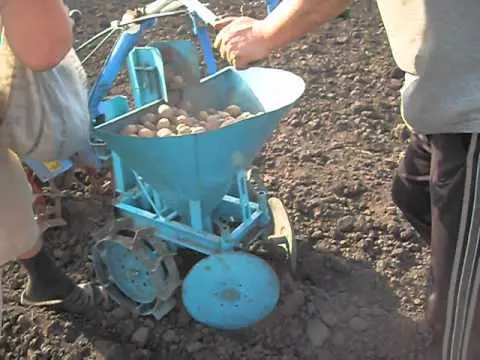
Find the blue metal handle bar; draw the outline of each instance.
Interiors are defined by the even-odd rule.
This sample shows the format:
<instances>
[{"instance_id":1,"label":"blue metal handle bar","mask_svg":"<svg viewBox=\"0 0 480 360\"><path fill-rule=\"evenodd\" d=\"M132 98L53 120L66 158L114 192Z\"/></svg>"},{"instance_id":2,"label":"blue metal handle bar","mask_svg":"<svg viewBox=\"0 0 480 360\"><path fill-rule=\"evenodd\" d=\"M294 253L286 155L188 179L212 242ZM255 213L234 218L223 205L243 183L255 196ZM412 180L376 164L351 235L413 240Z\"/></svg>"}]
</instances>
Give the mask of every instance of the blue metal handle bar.
<instances>
[{"instance_id":1,"label":"blue metal handle bar","mask_svg":"<svg viewBox=\"0 0 480 360\"><path fill-rule=\"evenodd\" d=\"M130 52L136 45L140 41L143 34L146 29L153 27L156 20L152 19L141 23L137 30L123 31L116 43L105 63L89 94L89 109L93 122L100 115L98 107L100 103L110 90L114 82Z\"/></svg>"}]
</instances>

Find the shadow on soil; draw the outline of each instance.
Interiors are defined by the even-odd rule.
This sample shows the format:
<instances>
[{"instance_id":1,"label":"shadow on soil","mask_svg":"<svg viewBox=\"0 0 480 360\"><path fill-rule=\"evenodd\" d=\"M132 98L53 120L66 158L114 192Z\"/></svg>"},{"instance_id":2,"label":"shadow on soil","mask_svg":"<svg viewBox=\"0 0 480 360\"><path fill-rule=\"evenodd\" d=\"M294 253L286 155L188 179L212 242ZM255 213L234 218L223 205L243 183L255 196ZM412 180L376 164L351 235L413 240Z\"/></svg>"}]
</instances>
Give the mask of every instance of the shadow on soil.
<instances>
[{"instance_id":1,"label":"shadow on soil","mask_svg":"<svg viewBox=\"0 0 480 360\"><path fill-rule=\"evenodd\" d=\"M306 242L299 242L298 272L293 277L289 271L289 263L270 253L259 255L271 263L280 278L282 290L279 306L270 317L261 323L245 331L223 332L199 327L182 308L176 309L159 322L143 318L136 318L127 312L116 311L115 317L111 312L96 311L85 316L74 316L67 314L58 314L36 309L27 309L27 314L39 329L42 339L62 343L71 349L78 349L76 357L65 357L65 359L167 359L171 360L196 359L214 360L219 359L237 359L260 360L267 359L332 360L391 360L424 359L423 350L428 339L425 331L419 321L399 312L399 301L383 276L372 269L369 263L348 260L329 252L319 251ZM80 239L75 246L70 247L64 243L65 239L54 236L47 245L49 251L61 249L71 253L65 266L70 274L82 273L81 280L92 279L91 271L86 271L89 250L94 243L86 238ZM14 318L26 310L15 305L19 292L19 286L6 296L6 306ZM201 335L197 341L205 341L205 345L191 356L185 349L189 342L199 331ZM163 336L166 329L170 329L179 338L176 350ZM195 256L183 256L184 273L201 257ZM139 328L147 328L149 334L145 340L132 340ZM218 355L220 347L231 350L222 350L227 356ZM81 222L73 227L86 225Z\"/></svg>"}]
</instances>

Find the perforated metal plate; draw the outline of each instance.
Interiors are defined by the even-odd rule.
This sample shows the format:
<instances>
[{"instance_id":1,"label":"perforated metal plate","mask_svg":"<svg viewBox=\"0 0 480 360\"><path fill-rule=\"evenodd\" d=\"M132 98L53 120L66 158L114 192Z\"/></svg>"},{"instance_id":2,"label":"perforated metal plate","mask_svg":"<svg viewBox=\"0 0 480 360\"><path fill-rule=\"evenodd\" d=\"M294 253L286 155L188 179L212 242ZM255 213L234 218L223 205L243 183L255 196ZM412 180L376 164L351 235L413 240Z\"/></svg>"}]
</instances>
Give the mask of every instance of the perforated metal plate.
<instances>
[{"instance_id":1,"label":"perforated metal plate","mask_svg":"<svg viewBox=\"0 0 480 360\"><path fill-rule=\"evenodd\" d=\"M109 271L110 278L126 296L140 303L149 303L155 300L158 294L158 290L151 275L151 272L137 255L129 249L120 243L113 241L106 241L102 250L103 254L102 258Z\"/></svg>"}]
</instances>

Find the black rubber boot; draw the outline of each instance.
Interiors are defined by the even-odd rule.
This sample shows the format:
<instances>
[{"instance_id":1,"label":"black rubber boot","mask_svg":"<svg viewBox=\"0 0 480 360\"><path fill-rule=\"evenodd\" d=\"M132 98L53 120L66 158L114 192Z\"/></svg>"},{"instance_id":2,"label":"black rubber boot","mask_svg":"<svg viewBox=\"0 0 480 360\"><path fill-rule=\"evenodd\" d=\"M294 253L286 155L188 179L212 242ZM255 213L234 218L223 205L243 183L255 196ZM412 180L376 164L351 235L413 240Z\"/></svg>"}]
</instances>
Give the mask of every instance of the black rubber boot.
<instances>
[{"instance_id":1,"label":"black rubber boot","mask_svg":"<svg viewBox=\"0 0 480 360\"><path fill-rule=\"evenodd\" d=\"M50 257L46 254L44 248L35 256L29 259L21 260L19 262L26 271L28 275L28 282L24 294L24 296L32 302L42 302L52 300L62 300L72 293L75 287L74 282L63 272L58 268Z\"/></svg>"}]
</instances>

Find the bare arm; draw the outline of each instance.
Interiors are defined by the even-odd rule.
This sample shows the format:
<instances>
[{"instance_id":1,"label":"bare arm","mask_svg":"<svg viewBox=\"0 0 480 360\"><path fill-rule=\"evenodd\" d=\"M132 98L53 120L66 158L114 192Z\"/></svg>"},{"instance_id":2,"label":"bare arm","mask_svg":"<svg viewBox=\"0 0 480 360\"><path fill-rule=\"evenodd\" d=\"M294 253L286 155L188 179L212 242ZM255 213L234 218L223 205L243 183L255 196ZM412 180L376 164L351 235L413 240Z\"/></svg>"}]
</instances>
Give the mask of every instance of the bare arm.
<instances>
[{"instance_id":1,"label":"bare arm","mask_svg":"<svg viewBox=\"0 0 480 360\"><path fill-rule=\"evenodd\" d=\"M219 21L216 25L217 29L221 29L215 40L214 46L218 49L221 56L237 68L246 68L252 63L267 56L271 51L276 50L296 40L342 13L351 0L283 0L272 13L262 20L258 20L248 17L227 18Z\"/></svg>"},{"instance_id":2,"label":"bare arm","mask_svg":"<svg viewBox=\"0 0 480 360\"><path fill-rule=\"evenodd\" d=\"M259 23L258 27L260 31L269 45L270 50L274 50L282 47L298 39L331 20L343 12L352 0L283 0L274 11Z\"/></svg>"},{"instance_id":3,"label":"bare arm","mask_svg":"<svg viewBox=\"0 0 480 360\"><path fill-rule=\"evenodd\" d=\"M35 71L45 71L57 65L64 57L71 48L73 40L72 29L72 25L65 8L62 0L0 0L2 22L5 29L5 34L11 48L15 55L28 67Z\"/></svg>"},{"instance_id":4,"label":"bare arm","mask_svg":"<svg viewBox=\"0 0 480 360\"><path fill-rule=\"evenodd\" d=\"M270 50L274 50L282 47L298 39L338 16L347 6L352 0L283 0L272 13L260 22L259 29L267 41L270 45Z\"/></svg>"}]
</instances>

